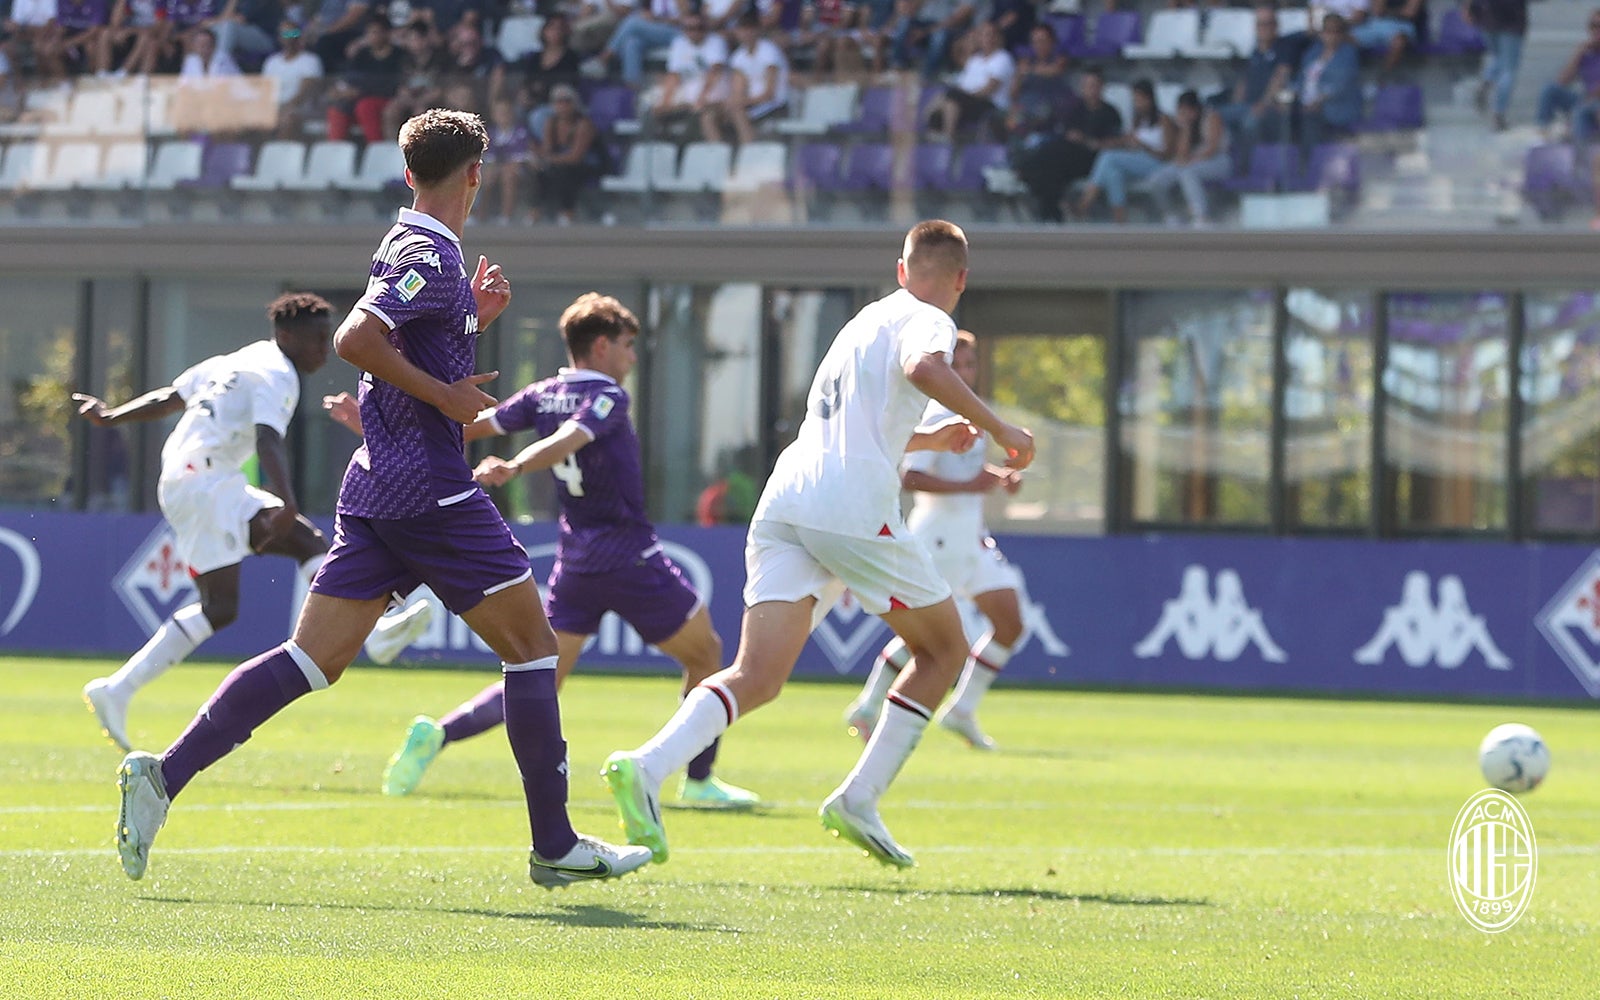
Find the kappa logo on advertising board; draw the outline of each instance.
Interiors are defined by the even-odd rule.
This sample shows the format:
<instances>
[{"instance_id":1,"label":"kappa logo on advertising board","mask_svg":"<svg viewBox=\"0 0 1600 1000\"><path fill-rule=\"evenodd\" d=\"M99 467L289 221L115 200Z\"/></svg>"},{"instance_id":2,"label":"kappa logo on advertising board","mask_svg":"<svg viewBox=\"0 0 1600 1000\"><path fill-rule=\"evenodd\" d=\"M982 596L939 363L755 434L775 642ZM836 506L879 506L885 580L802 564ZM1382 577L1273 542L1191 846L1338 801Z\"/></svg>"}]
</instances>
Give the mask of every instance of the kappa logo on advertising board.
<instances>
[{"instance_id":1,"label":"kappa logo on advertising board","mask_svg":"<svg viewBox=\"0 0 1600 1000\"><path fill-rule=\"evenodd\" d=\"M1248 646L1254 645L1264 660L1276 663L1287 662L1287 655L1272 638L1259 611L1249 606L1238 571L1229 568L1217 571L1213 598L1209 571L1203 565L1191 564L1184 569L1178 597L1164 602L1159 622L1133 648L1134 655L1147 659L1162 655L1169 640L1175 640L1180 654L1190 660L1212 659L1227 662L1237 660Z\"/></svg>"},{"instance_id":2,"label":"kappa logo on advertising board","mask_svg":"<svg viewBox=\"0 0 1600 1000\"><path fill-rule=\"evenodd\" d=\"M409 647L419 651L474 651L491 654L489 647L457 616L450 614L434 597L435 607L430 627ZM614 613L607 613L601 620L598 631L585 647L584 652L605 656L639 657L643 656L666 657L658 649L645 643L633 628L624 622ZM676 543L662 541L663 551L679 568L696 590L703 604L709 606L713 590L712 574L706 561L691 549ZM545 585L556 551L556 542L525 546L542 599L545 595Z\"/></svg>"},{"instance_id":3,"label":"kappa logo on advertising board","mask_svg":"<svg viewBox=\"0 0 1600 1000\"><path fill-rule=\"evenodd\" d=\"M38 593L41 575L41 562L36 549L29 539L9 529L0 528L0 571L0 636L10 633L29 611ZM15 557L16 571L12 570L5 552Z\"/></svg>"},{"instance_id":4,"label":"kappa logo on advertising board","mask_svg":"<svg viewBox=\"0 0 1600 1000\"><path fill-rule=\"evenodd\" d=\"M1430 596L1430 579L1427 573L1413 570L1403 580L1400 602L1385 610L1381 624L1369 641L1353 653L1354 662L1369 665L1382 663L1391 647L1398 651L1402 660L1411 667L1423 667L1433 664L1446 669L1459 668L1475 650L1492 670L1510 670L1513 664L1492 639L1484 616L1473 614L1468 602L1465 586L1458 575L1446 574L1438 579L1436 603Z\"/></svg>"},{"instance_id":5,"label":"kappa logo on advertising board","mask_svg":"<svg viewBox=\"0 0 1600 1000\"><path fill-rule=\"evenodd\" d=\"M1595 552L1569 579L1534 619L1537 627L1592 698L1600 698L1600 552Z\"/></svg>"},{"instance_id":6,"label":"kappa logo on advertising board","mask_svg":"<svg viewBox=\"0 0 1600 1000\"><path fill-rule=\"evenodd\" d=\"M197 593L186 565L177 553L175 536L166 523L158 525L134 552L113 580L113 590L148 635L153 634L165 619L181 607L197 599Z\"/></svg>"}]
</instances>

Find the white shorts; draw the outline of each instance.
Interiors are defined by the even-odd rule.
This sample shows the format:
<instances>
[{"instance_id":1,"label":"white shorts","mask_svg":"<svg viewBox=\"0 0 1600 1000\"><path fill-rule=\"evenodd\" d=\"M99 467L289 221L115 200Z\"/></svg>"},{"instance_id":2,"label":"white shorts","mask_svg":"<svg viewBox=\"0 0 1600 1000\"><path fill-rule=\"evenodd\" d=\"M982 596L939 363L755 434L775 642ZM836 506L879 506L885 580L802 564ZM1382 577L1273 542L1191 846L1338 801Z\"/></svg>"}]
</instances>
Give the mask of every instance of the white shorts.
<instances>
[{"instance_id":1,"label":"white shorts","mask_svg":"<svg viewBox=\"0 0 1600 1000\"><path fill-rule=\"evenodd\" d=\"M239 563L250 553L249 522L262 509L282 506L282 501L274 495L250 485L240 470L224 472L198 472L162 479L158 484L158 500L164 515L175 534L178 554L194 574L201 574Z\"/></svg>"},{"instance_id":2,"label":"white shorts","mask_svg":"<svg viewBox=\"0 0 1600 1000\"><path fill-rule=\"evenodd\" d=\"M880 616L895 608L920 608L935 605L951 596L951 589L940 576L928 552L913 536L859 538L767 520L758 520L751 523L745 553L747 580L743 594L746 607L769 601L795 602L811 596L817 598L812 627L821 622L846 588L852 592L866 612Z\"/></svg>"},{"instance_id":3,"label":"white shorts","mask_svg":"<svg viewBox=\"0 0 1600 1000\"><path fill-rule=\"evenodd\" d=\"M935 522L917 526L913 532L929 551L940 574L948 583L956 596L966 599L995 591L1020 589L1020 572L1005 558L991 536L969 536L964 530L958 537L947 534Z\"/></svg>"}]
</instances>

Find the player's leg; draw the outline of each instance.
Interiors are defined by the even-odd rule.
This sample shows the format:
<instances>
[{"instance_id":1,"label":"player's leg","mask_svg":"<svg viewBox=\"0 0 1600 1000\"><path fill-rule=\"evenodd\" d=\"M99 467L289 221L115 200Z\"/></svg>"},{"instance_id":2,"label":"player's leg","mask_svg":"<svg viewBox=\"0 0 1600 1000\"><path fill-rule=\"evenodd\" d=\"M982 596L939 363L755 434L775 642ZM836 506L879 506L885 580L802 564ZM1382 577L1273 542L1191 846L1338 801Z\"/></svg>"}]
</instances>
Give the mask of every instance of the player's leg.
<instances>
[{"instance_id":1,"label":"player's leg","mask_svg":"<svg viewBox=\"0 0 1600 1000\"><path fill-rule=\"evenodd\" d=\"M134 693L183 660L216 631L232 623L237 615L240 567L236 562L198 575L194 581L200 597L199 602L182 607L160 625L147 642L112 675L90 681L81 692L105 735L125 753L132 749L126 730L126 715Z\"/></svg>"},{"instance_id":2,"label":"player's leg","mask_svg":"<svg viewBox=\"0 0 1600 1000\"><path fill-rule=\"evenodd\" d=\"M390 759L383 774L381 787L384 794L392 796L405 796L415 790L429 766L446 745L479 735L504 723L504 681L496 681L439 719L419 715L410 724L402 745ZM370 651L371 637L366 644Z\"/></svg>"},{"instance_id":3,"label":"player's leg","mask_svg":"<svg viewBox=\"0 0 1600 1000\"><path fill-rule=\"evenodd\" d=\"M936 719L939 724L963 737L974 749L993 750L996 744L977 725L976 712L980 702L1011 657L1013 648L1022 635L1023 627L1018 590L1008 587L979 593L972 598L974 603L990 624L990 628L972 647L953 695Z\"/></svg>"},{"instance_id":4,"label":"player's leg","mask_svg":"<svg viewBox=\"0 0 1600 1000\"><path fill-rule=\"evenodd\" d=\"M701 683L722 670L722 645L704 605L700 605L682 626L668 638L654 643L658 648L681 664L684 670L683 698L687 696ZM720 738L714 741L687 763L678 798L685 803L707 808L746 809L759 805L761 800L757 793L722 780L712 774L720 745Z\"/></svg>"}]
</instances>

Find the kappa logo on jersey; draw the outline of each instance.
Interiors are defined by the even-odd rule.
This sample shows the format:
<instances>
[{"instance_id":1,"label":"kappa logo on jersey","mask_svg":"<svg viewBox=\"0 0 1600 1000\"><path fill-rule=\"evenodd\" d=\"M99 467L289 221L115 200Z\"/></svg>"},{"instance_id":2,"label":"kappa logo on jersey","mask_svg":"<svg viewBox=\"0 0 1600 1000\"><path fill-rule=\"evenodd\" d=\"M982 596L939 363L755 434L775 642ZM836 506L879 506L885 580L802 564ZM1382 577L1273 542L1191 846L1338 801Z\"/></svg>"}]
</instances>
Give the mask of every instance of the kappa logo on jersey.
<instances>
[{"instance_id":1,"label":"kappa logo on jersey","mask_svg":"<svg viewBox=\"0 0 1600 1000\"><path fill-rule=\"evenodd\" d=\"M429 250L419 254L421 262L425 263L431 267L436 271L442 272L442 264L440 254L436 251Z\"/></svg>"},{"instance_id":2,"label":"kappa logo on jersey","mask_svg":"<svg viewBox=\"0 0 1600 1000\"><path fill-rule=\"evenodd\" d=\"M408 269L395 286L398 294L402 300L409 302L424 289L427 282L415 269Z\"/></svg>"},{"instance_id":3,"label":"kappa logo on jersey","mask_svg":"<svg viewBox=\"0 0 1600 1000\"><path fill-rule=\"evenodd\" d=\"M1234 569L1222 569L1216 575L1215 597L1212 596L1208 570L1198 563L1185 567L1178 597L1165 601L1159 622L1132 650L1140 659L1161 656L1169 639L1175 640L1181 655L1190 660L1212 659L1227 662L1238 659L1252 643L1265 661L1277 663L1285 662L1288 657L1272 638L1259 611L1249 606L1239 574Z\"/></svg>"},{"instance_id":4,"label":"kappa logo on jersey","mask_svg":"<svg viewBox=\"0 0 1600 1000\"><path fill-rule=\"evenodd\" d=\"M29 611L38 593L41 575L41 562L37 551L29 539L9 529L0 528L0 545L16 556L19 568L15 592L8 596L5 590L0 590L0 608L4 608L8 599L11 605L0 622L0 636L10 633ZM0 580L10 580L10 572L0 575Z\"/></svg>"},{"instance_id":5,"label":"kappa logo on jersey","mask_svg":"<svg viewBox=\"0 0 1600 1000\"><path fill-rule=\"evenodd\" d=\"M1600 698L1600 552L1596 552L1579 568L1535 618L1537 628L1592 697Z\"/></svg>"},{"instance_id":6,"label":"kappa logo on jersey","mask_svg":"<svg viewBox=\"0 0 1600 1000\"><path fill-rule=\"evenodd\" d=\"M852 593L846 591L813 631L812 636L839 674L847 674L868 650L875 653L886 640L887 626L876 616L866 614Z\"/></svg>"},{"instance_id":7,"label":"kappa logo on jersey","mask_svg":"<svg viewBox=\"0 0 1600 1000\"><path fill-rule=\"evenodd\" d=\"M601 395L595 399L590 411L595 415L596 419L605 419L613 410L615 402L611 397L605 395Z\"/></svg>"},{"instance_id":8,"label":"kappa logo on jersey","mask_svg":"<svg viewBox=\"0 0 1600 1000\"><path fill-rule=\"evenodd\" d=\"M1448 574L1439 577L1436 602L1430 598L1430 578L1425 572L1413 571L1405 576L1399 603L1385 610L1381 624L1368 642L1354 652L1353 659L1359 664L1374 665L1383 662L1390 648L1396 649L1405 663L1412 667L1422 667L1433 664L1446 669L1459 668L1474 651L1479 653L1489 668L1508 671L1513 665L1493 640L1483 616L1473 614L1468 604L1465 587L1458 575Z\"/></svg>"},{"instance_id":9,"label":"kappa logo on jersey","mask_svg":"<svg viewBox=\"0 0 1600 1000\"><path fill-rule=\"evenodd\" d=\"M114 590L147 635L153 634L163 621L179 608L196 600L197 593L186 566L177 553L175 537L167 525L163 523L157 526L126 562L113 581Z\"/></svg>"}]
</instances>

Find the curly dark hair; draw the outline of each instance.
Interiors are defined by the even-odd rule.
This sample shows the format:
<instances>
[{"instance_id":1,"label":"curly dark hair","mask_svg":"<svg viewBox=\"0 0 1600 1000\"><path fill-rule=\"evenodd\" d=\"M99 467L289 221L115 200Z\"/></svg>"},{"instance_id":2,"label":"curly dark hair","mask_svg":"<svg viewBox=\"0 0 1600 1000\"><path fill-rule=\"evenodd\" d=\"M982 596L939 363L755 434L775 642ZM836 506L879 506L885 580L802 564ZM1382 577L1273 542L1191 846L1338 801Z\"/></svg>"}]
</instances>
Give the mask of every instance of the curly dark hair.
<instances>
[{"instance_id":1,"label":"curly dark hair","mask_svg":"<svg viewBox=\"0 0 1600 1000\"><path fill-rule=\"evenodd\" d=\"M318 321L331 320L333 306L321 296L307 292L287 292L274 299L267 307L267 315L274 329L301 330Z\"/></svg>"},{"instance_id":2,"label":"curly dark hair","mask_svg":"<svg viewBox=\"0 0 1600 1000\"><path fill-rule=\"evenodd\" d=\"M407 165L417 185L426 186L438 184L482 156L488 145L488 135L482 118L475 113L435 108L412 117L400 128L399 143Z\"/></svg>"},{"instance_id":3,"label":"curly dark hair","mask_svg":"<svg viewBox=\"0 0 1600 1000\"><path fill-rule=\"evenodd\" d=\"M614 339L628 333L638 334L639 324L635 315L617 299L593 291L578 297L560 316L559 328L573 360L586 359L596 340L602 337Z\"/></svg>"}]
</instances>

